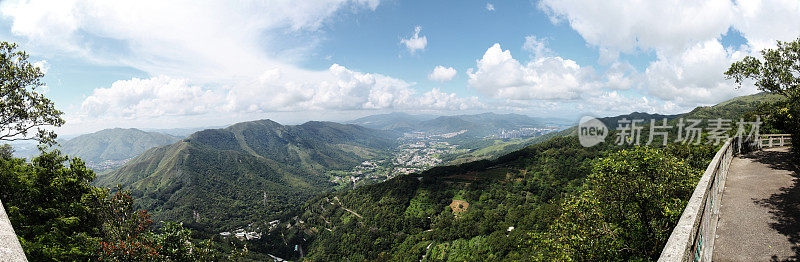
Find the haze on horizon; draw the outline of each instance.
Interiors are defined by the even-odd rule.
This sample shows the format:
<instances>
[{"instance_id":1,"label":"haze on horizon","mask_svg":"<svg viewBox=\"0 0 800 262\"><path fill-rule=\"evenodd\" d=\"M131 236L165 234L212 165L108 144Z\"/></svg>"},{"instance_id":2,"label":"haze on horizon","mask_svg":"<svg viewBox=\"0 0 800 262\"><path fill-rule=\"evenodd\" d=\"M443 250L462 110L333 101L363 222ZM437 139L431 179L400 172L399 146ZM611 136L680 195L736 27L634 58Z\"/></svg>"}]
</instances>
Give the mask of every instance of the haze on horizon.
<instances>
[{"instance_id":1,"label":"haze on horizon","mask_svg":"<svg viewBox=\"0 0 800 262\"><path fill-rule=\"evenodd\" d=\"M697 106L714 104L734 97L758 92L750 83L737 90L722 74L732 62L774 46L776 40L790 41L800 34L800 1L731 1L727 0L627 3L623 1L600 2L584 0L498 1L381 1L377 0L212 2L200 4L188 1L33 1L0 1L0 39L18 43L46 73L46 93L65 114L66 125L58 131L67 134L84 133L112 127L171 128L225 125L247 120L270 119L289 125L312 120L345 121L368 115L392 112L447 115L489 112L522 114L540 117L576 118L584 114L603 116L634 112L670 114L686 112Z\"/></svg>"}]
</instances>

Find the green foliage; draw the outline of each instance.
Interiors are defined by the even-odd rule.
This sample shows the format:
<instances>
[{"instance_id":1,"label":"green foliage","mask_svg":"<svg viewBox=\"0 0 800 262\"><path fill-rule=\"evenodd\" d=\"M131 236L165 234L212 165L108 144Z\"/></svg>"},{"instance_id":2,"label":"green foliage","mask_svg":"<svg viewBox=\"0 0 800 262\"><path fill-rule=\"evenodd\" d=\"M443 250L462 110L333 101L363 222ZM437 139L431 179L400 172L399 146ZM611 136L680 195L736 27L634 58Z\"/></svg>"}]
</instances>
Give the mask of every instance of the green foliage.
<instances>
[{"instance_id":1,"label":"green foliage","mask_svg":"<svg viewBox=\"0 0 800 262\"><path fill-rule=\"evenodd\" d=\"M108 190L91 186L95 174L78 158L69 159L57 150L40 155L29 162L16 158L0 158L0 195L13 226L27 257L33 261L85 261L98 259L116 261L195 261L199 260L210 261L233 260L242 252L224 253L214 247L211 241L195 241L189 238L191 232L180 224L165 222L159 233L155 232L147 212L134 208L132 198L122 191L112 194Z\"/></svg>"},{"instance_id":2,"label":"green foliage","mask_svg":"<svg viewBox=\"0 0 800 262\"><path fill-rule=\"evenodd\" d=\"M30 259L41 261L56 260L86 260L96 256L97 244L102 236L98 226L99 218L96 213L99 208L93 200L99 191L90 185L94 178L94 173L86 168L83 162L76 158L70 159L56 151L42 154L27 164L23 159L9 158L0 159L0 195L24 250Z\"/></svg>"},{"instance_id":3,"label":"green foliage","mask_svg":"<svg viewBox=\"0 0 800 262\"><path fill-rule=\"evenodd\" d=\"M16 44L5 42L0 42L0 92L0 140L8 141L26 139L34 139L49 145L55 144L56 134L52 131L43 129L44 126L61 126L65 121L61 118L62 112L56 109L51 101L42 94L38 93L36 89L45 85L42 81L44 75L39 68L28 62L28 55L23 51L16 51ZM27 137L31 131L36 131L35 137Z\"/></svg>"},{"instance_id":4,"label":"green foliage","mask_svg":"<svg viewBox=\"0 0 800 262\"><path fill-rule=\"evenodd\" d=\"M661 150L643 147L638 147L631 150L621 150L597 161L591 175L587 178L588 190L573 199L566 202L564 212L550 233L557 235L557 254L573 260L656 260L681 214L702 171Z\"/></svg>"},{"instance_id":5,"label":"green foliage","mask_svg":"<svg viewBox=\"0 0 800 262\"><path fill-rule=\"evenodd\" d=\"M0 159L10 159L13 157L14 151L13 147L12 146L7 144L2 144L4 145L0 145Z\"/></svg>"},{"instance_id":6,"label":"green foliage","mask_svg":"<svg viewBox=\"0 0 800 262\"><path fill-rule=\"evenodd\" d=\"M133 210L133 199L127 194L122 191L101 199L105 202L103 213L103 227L104 238L100 245L100 260L107 261L234 261L243 256L246 251L236 251L226 254L214 247L212 240L194 241L191 237L192 231L183 227L183 223L173 222L162 222L162 226L157 229L153 228L152 223L148 213L142 210Z\"/></svg>"}]
</instances>

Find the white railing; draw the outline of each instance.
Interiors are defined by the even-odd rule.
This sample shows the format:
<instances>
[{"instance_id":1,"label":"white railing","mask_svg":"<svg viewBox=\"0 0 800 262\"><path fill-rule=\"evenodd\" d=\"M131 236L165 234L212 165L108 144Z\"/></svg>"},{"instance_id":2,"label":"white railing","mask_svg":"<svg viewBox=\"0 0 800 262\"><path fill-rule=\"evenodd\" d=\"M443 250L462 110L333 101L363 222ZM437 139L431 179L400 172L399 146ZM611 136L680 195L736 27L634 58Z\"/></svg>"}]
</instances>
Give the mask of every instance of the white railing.
<instances>
[{"instance_id":1,"label":"white railing","mask_svg":"<svg viewBox=\"0 0 800 262\"><path fill-rule=\"evenodd\" d=\"M678 223L672 232L662 252L658 261L711 261L717 223L719 216L719 208L725 182L733 155L733 139L729 139L719 150L705 171L687 204Z\"/></svg>"},{"instance_id":2,"label":"white railing","mask_svg":"<svg viewBox=\"0 0 800 262\"><path fill-rule=\"evenodd\" d=\"M792 138L790 134L767 134L759 136L758 143L759 148L763 148L780 147L787 146L791 145Z\"/></svg>"},{"instance_id":3,"label":"white railing","mask_svg":"<svg viewBox=\"0 0 800 262\"><path fill-rule=\"evenodd\" d=\"M9 220L1 201L0 202L0 261L16 262L27 261L25 254L21 246Z\"/></svg>"}]
</instances>

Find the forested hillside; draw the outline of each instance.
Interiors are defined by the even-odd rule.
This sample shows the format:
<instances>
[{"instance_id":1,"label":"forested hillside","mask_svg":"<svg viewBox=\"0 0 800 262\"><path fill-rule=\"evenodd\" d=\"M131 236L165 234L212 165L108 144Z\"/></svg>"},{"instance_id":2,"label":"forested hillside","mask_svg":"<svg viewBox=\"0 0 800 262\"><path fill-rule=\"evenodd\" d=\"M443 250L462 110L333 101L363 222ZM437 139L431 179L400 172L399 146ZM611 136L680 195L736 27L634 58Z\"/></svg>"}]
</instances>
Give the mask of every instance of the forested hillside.
<instances>
[{"instance_id":1,"label":"forested hillside","mask_svg":"<svg viewBox=\"0 0 800 262\"><path fill-rule=\"evenodd\" d=\"M289 248L296 244L303 245L312 261L389 259L405 261L462 260L530 259L549 260L577 255L567 252L578 252L589 244L581 242L582 234L603 234L583 230L598 230L592 226L606 224L618 232L634 230L640 233L649 229L634 226L638 210L628 206L627 187L634 186L641 190L658 187L667 190L646 202L653 205L669 202L673 211L663 214L657 210L652 210L661 223L648 237L657 237L656 241L665 242L669 232L693 188L697 178L714 152L714 147L694 147L672 146L662 149L631 148L625 149L608 143L590 149L580 146L575 137L558 137L490 161L479 161L456 166L434 168L423 173L398 177L379 184L362 187L349 192L325 196L307 204L297 218L289 222L290 228L280 227L270 232L264 244L271 253L282 250L286 256L298 255ZM591 195L599 192L618 193L620 198L611 203L630 212L606 221L606 216L613 216L616 209L583 202L597 200ZM628 176L651 174L652 178L635 185L616 184L594 185L604 179L618 179L619 171ZM613 169L615 165L600 162L610 157L616 164L625 163L642 169L632 173L616 170L607 171L602 168ZM651 247L643 253L616 254L618 258L650 258L659 248ZM592 221L572 220L573 212L597 213ZM631 236L612 236L618 245L634 244L636 240ZM675 173L646 172L674 164L677 168ZM288 247L277 238L289 236Z\"/></svg>"},{"instance_id":2,"label":"forested hillside","mask_svg":"<svg viewBox=\"0 0 800 262\"><path fill-rule=\"evenodd\" d=\"M211 129L198 132L175 144L154 148L138 156L122 167L98 179L97 184L110 187L122 185L123 189L130 190L141 207L153 213L155 219L182 221L193 227L213 232L230 229L256 221L272 218L300 204L314 195L332 188L327 178L321 174L324 170L352 167L367 159L384 155L395 144L396 136L391 132L373 130L353 125L345 125L328 122L311 122L296 126L284 126L269 120L239 123L224 129Z\"/></svg>"},{"instance_id":3,"label":"forested hillside","mask_svg":"<svg viewBox=\"0 0 800 262\"><path fill-rule=\"evenodd\" d=\"M548 261L561 260L655 260L678 219L701 174L719 146L711 144L690 145L670 142L666 147L656 143L650 146L616 145L614 133L608 136L605 143L587 148L579 145L574 127L555 134L544 142L532 145L493 160L484 160L453 166L437 167L421 173L397 177L382 183L362 187L346 192L327 194L307 203L288 220L268 231L256 247L289 258L296 258L300 255L294 248L299 245L311 261L349 260L448 261L482 261L503 259ZM712 107L699 108L687 114L670 116L641 114L634 114L602 119L610 123L619 119L645 117L656 119L686 117L712 118L744 116L772 101L770 95L758 94L728 101Z\"/></svg>"}]
</instances>

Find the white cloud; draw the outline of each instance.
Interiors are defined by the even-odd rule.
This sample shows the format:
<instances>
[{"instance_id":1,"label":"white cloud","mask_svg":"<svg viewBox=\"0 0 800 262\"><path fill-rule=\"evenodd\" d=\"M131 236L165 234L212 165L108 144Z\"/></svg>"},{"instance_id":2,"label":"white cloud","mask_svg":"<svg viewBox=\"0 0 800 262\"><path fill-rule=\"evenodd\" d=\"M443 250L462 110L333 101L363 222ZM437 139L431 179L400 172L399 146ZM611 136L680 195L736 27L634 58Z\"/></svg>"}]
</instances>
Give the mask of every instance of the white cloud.
<instances>
[{"instance_id":1,"label":"white cloud","mask_svg":"<svg viewBox=\"0 0 800 262\"><path fill-rule=\"evenodd\" d=\"M512 57L509 50L502 50L499 44L493 44L485 53L482 58L477 61L477 69L470 69L467 73L469 78L468 82L469 86L491 97L515 100L548 99L576 99L583 92L591 89L594 84L589 81L592 74L591 70L583 69L574 61L557 57L547 57L533 60L524 65Z\"/></svg>"},{"instance_id":2,"label":"white cloud","mask_svg":"<svg viewBox=\"0 0 800 262\"><path fill-rule=\"evenodd\" d=\"M610 89L625 90L629 89L635 86L641 82L641 74L637 72L633 66L626 62L621 62L617 61L611 64L607 70L604 74L605 86Z\"/></svg>"},{"instance_id":3,"label":"white cloud","mask_svg":"<svg viewBox=\"0 0 800 262\"><path fill-rule=\"evenodd\" d=\"M73 55L100 63L135 67L157 77L116 81L109 87L96 88L82 103L79 115L85 118L141 118L219 113L226 114L315 110L386 109L400 108L423 109L456 109L483 107L475 97L463 98L436 90L418 92L411 83L385 75L359 72L334 63L326 70L305 70L278 58L292 55L286 52L305 52L313 48L298 43L299 47L284 43L299 35L300 40L314 39L328 19L339 12L366 10L374 10L379 2L375 0L254 1L245 3L209 3L201 5L188 1L119 2L89 1L65 1L54 4L34 0L29 2L2 2L0 12L12 22L12 33L38 43L40 50ZM425 49L427 40L416 27L414 36L403 42L413 52Z\"/></svg>"},{"instance_id":4,"label":"white cloud","mask_svg":"<svg viewBox=\"0 0 800 262\"><path fill-rule=\"evenodd\" d=\"M236 2L206 2L199 4L194 1L50 1L34 0L30 1L4 1L0 6L0 13L11 21L11 30L13 34L29 39L38 49L61 55L74 55L100 63L129 66L151 73L192 79L219 80L234 79L242 75L256 75L264 68L288 63L277 57L299 57L293 53L307 51L315 42L314 35L328 19L339 12L375 9L379 1L316 0L299 2L289 0ZM298 35L301 39L290 44L283 43Z\"/></svg>"},{"instance_id":5,"label":"white cloud","mask_svg":"<svg viewBox=\"0 0 800 262\"><path fill-rule=\"evenodd\" d=\"M412 88L413 84L402 80L379 74L356 72L334 63L327 71L314 72L310 71L297 71L275 68L264 73L257 82L253 83L250 88L242 88L232 89L228 96L230 102L226 105L228 110L269 111L276 110L281 111L306 109L315 110L390 109L398 109L413 108L423 109L454 108L459 109L465 107L474 108L484 106L477 102L477 98L460 98L452 94L447 94L434 90L420 95Z\"/></svg>"},{"instance_id":6,"label":"white cloud","mask_svg":"<svg viewBox=\"0 0 800 262\"><path fill-rule=\"evenodd\" d=\"M33 67L34 66L40 69L40 70L43 74L47 74L50 68L50 64L45 60L41 60L33 63Z\"/></svg>"},{"instance_id":7,"label":"white cloud","mask_svg":"<svg viewBox=\"0 0 800 262\"><path fill-rule=\"evenodd\" d=\"M549 14L554 23L565 19L589 44L599 47L601 51L612 54L620 52L628 53L637 50L654 50L665 55L677 55L699 43L718 38L732 27L742 33L750 46L757 50L774 46L776 40L795 40L800 32L800 20L796 19L800 14L800 2L789 0L738 1L722 0L692 1L628 1L616 0L608 1L574 0L544 0L539 3L539 7Z\"/></svg>"},{"instance_id":8,"label":"white cloud","mask_svg":"<svg viewBox=\"0 0 800 262\"><path fill-rule=\"evenodd\" d=\"M775 46L775 40L789 41L797 39L800 35L800 16L800 1L786 0L764 0L760 1L736 1L737 18L733 22L733 26L748 40L748 44L755 50L760 50L766 48L771 48Z\"/></svg>"},{"instance_id":9,"label":"white cloud","mask_svg":"<svg viewBox=\"0 0 800 262\"><path fill-rule=\"evenodd\" d=\"M417 25L414 30L414 33L412 37L405 39L401 39L401 43L407 48L409 52L413 54L418 51L424 50L427 45L427 39L425 35L420 37L421 27Z\"/></svg>"},{"instance_id":10,"label":"white cloud","mask_svg":"<svg viewBox=\"0 0 800 262\"><path fill-rule=\"evenodd\" d=\"M747 84L741 89L734 89L733 83L724 79L723 73L731 63L749 55L758 55L757 50L775 47L775 40L795 40L800 32L800 2L783 0L745 1L714 0L704 1L605 1L569 0L565 1L543 0L538 6L549 14L554 23L564 20L590 44L598 48L601 63L618 63L619 53L653 52L657 58L647 66L643 75L633 74L629 77L616 75L610 69L606 76L609 83L616 82L623 86L632 79L639 80L647 93L664 100L674 102L683 108L700 104L713 104L740 95L750 94L758 91L751 84ZM731 29L741 32L748 45L725 49L719 39Z\"/></svg>"},{"instance_id":11,"label":"white cloud","mask_svg":"<svg viewBox=\"0 0 800 262\"><path fill-rule=\"evenodd\" d=\"M523 49L531 53L532 57L537 58L541 58L551 56L553 52L546 46L546 39L541 38L537 38L536 36L531 35L525 37L525 41L523 45Z\"/></svg>"},{"instance_id":12,"label":"white cloud","mask_svg":"<svg viewBox=\"0 0 800 262\"><path fill-rule=\"evenodd\" d=\"M428 79L435 81L444 82L449 81L453 79L457 73L457 71L451 67L444 68L446 67L439 65L434 68L434 70L428 75Z\"/></svg>"},{"instance_id":13,"label":"white cloud","mask_svg":"<svg viewBox=\"0 0 800 262\"><path fill-rule=\"evenodd\" d=\"M480 108L485 107L475 97L461 98L451 93L443 93L436 89L420 94L411 88L412 83L379 74L363 73L353 71L335 63L326 71L311 71L289 68L275 68L265 71L260 77L243 86L215 88L189 84L188 80L160 76L147 79L136 79L115 81L110 87L95 89L93 93L85 99L81 106L81 112L85 117L98 119L119 118L131 119L170 116L184 116L211 113L250 113L284 111L315 110L403 109L439 109L456 110Z\"/></svg>"},{"instance_id":14,"label":"white cloud","mask_svg":"<svg viewBox=\"0 0 800 262\"><path fill-rule=\"evenodd\" d=\"M645 50L653 49L675 54L691 46L696 42L716 37L726 32L735 18L732 0L686 1L624 1L620 0L604 1L578 0L543 0L538 5L549 14L554 21L567 20L571 27L580 34L590 44L603 48L606 56L615 57L620 52L632 52L638 49Z\"/></svg>"},{"instance_id":15,"label":"white cloud","mask_svg":"<svg viewBox=\"0 0 800 262\"><path fill-rule=\"evenodd\" d=\"M485 7L488 11L495 11L495 8L493 4L491 3L487 3Z\"/></svg>"},{"instance_id":16,"label":"white cloud","mask_svg":"<svg viewBox=\"0 0 800 262\"><path fill-rule=\"evenodd\" d=\"M164 76L159 76L147 79L136 78L116 81L109 87L95 89L92 94L85 99L81 106L82 112L91 118L150 118L174 115L190 115L207 113L218 108L221 104L219 99L219 94L195 85L190 85L185 79L175 79Z\"/></svg>"},{"instance_id":17,"label":"white cloud","mask_svg":"<svg viewBox=\"0 0 800 262\"><path fill-rule=\"evenodd\" d=\"M717 40L710 40L696 44L678 56L661 58L648 66L645 73L645 84L649 93L657 97L684 105L705 104L717 103L736 96L755 93L757 89L752 85L745 85L740 89L735 89L732 81L725 80L723 74L730 64L743 58L748 54L748 50L737 51L730 49L726 50Z\"/></svg>"},{"instance_id":18,"label":"white cloud","mask_svg":"<svg viewBox=\"0 0 800 262\"><path fill-rule=\"evenodd\" d=\"M379 2L375 0L252 1L244 3L217 2L200 4L190 1L114 1L59 1L54 3L34 0L30 1L5 1L0 4L0 13L11 22L12 33L30 40L41 53L75 56L101 64L128 66L142 70L157 77L116 81L109 87L99 87L86 97L75 116L67 116L72 122L81 123L95 119L123 118L131 120L167 116L183 116L285 111L411 108L415 109L436 108L456 109L482 107L476 98L462 98L435 90L421 93L412 87L416 84L379 74L356 72L334 63L328 70L306 70L293 65L286 57L303 57L305 52L310 52L325 23L337 13L376 9ZM424 49L428 41L417 26L414 36L405 43L412 52Z\"/></svg>"},{"instance_id":19,"label":"white cloud","mask_svg":"<svg viewBox=\"0 0 800 262\"><path fill-rule=\"evenodd\" d=\"M608 116L626 114L633 112L640 112L666 114L684 113L686 108L678 107L675 103L668 101L664 102L653 99L649 99L645 96L635 95L626 95L617 91L605 91L596 96L587 97L578 103L577 102L576 108L585 112L598 116Z\"/></svg>"}]
</instances>

